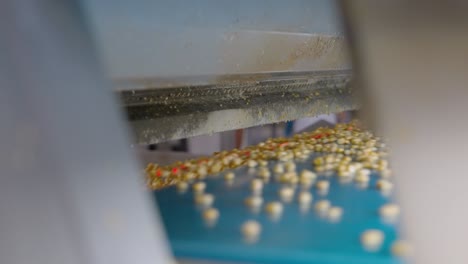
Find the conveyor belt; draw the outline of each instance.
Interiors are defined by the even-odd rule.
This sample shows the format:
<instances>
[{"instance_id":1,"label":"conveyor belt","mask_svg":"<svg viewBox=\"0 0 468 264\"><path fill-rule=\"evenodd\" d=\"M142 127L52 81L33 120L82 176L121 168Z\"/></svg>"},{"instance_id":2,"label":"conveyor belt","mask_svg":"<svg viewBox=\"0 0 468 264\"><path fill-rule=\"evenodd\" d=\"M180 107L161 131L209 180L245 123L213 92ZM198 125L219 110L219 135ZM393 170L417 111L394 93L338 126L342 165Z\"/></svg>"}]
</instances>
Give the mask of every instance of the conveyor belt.
<instances>
[{"instance_id":1,"label":"conveyor belt","mask_svg":"<svg viewBox=\"0 0 468 264\"><path fill-rule=\"evenodd\" d=\"M382 194L374 187L378 176L372 173L368 188L362 189L352 182L345 184L340 183L336 176L327 177L330 181L330 192L324 196L318 195L316 190L312 189L314 200L327 199L333 204L343 208L344 212L341 222L333 223L318 216L312 208L306 213L301 213L296 201L286 204L283 215L278 222L271 221L263 211L258 214L251 213L244 203L244 199L249 196L248 182L254 176L249 174L247 168L243 167L233 171L238 176L232 186L226 186L221 174L207 180L207 192L214 194L216 198L214 206L219 209L220 217L216 226L212 228L206 227L201 216L201 211L194 206L192 190L180 195L174 187L154 192L174 254L181 258L212 259L224 261L244 261L250 263L334 263L338 264L369 263L375 264L384 263L401 263L390 255L390 245L397 237L397 226L386 223L379 218L378 211L380 206L392 200ZM360 236L363 231L370 228L383 230L385 237L385 242L381 250L375 253L365 252L360 243ZM256 220L264 227L258 243L251 245L244 243L240 230L242 223L250 219ZM265 203L277 199L277 191L281 185L275 182L265 185L263 196ZM310 161L297 163L299 171L305 168L311 168ZM271 161L269 167L274 166Z\"/></svg>"},{"instance_id":2,"label":"conveyor belt","mask_svg":"<svg viewBox=\"0 0 468 264\"><path fill-rule=\"evenodd\" d=\"M153 189L174 253L182 258L208 259L262 263L401 263L391 253L391 246L397 239L399 206L392 203L391 191L393 187L391 180L391 171L388 167L386 147L381 139L362 129L354 122L350 124L341 124L333 128L320 128L314 131L298 134L291 138L276 138L244 149L220 152L210 157L178 162L165 166L150 164L146 169L148 186ZM204 193L215 197L214 203L206 205L219 211L219 218L215 226L208 226L203 217L199 202ZM247 220L256 220L263 229L255 244L246 243L240 229ZM383 243L370 251L362 240L362 234L369 229L384 235ZM332 221L327 207L320 214L315 208L320 200L328 200L332 205L342 209L344 213L338 220ZM284 209L278 220L273 219L264 205L277 200ZM243 201L252 195L257 195L265 202L254 210ZM299 192L311 193L314 202L304 210L304 199L299 199ZM294 198L289 202L278 192L282 189L294 190ZM393 219L384 219L382 205L392 204L384 208L395 208L389 215ZM263 187L252 189L252 183L263 183ZM234 173L233 181L226 179L227 173ZM199 188L205 181L207 189Z\"/></svg>"}]
</instances>

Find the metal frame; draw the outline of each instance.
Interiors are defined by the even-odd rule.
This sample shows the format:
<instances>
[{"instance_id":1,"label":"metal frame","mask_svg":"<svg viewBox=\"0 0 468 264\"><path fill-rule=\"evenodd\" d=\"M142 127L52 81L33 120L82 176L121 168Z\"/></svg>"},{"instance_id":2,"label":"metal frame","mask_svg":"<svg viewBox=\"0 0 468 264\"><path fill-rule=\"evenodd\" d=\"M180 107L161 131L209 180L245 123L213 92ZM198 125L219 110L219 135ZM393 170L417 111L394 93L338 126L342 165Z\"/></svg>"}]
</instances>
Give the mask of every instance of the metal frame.
<instances>
[{"instance_id":1,"label":"metal frame","mask_svg":"<svg viewBox=\"0 0 468 264\"><path fill-rule=\"evenodd\" d=\"M136 142L144 144L161 142L169 140L271 123L297 119L303 117L355 109L358 105L351 87L351 75L349 71L336 71L292 72L287 72L268 74L252 74L223 76L222 80L214 84L194 85L166 88L151 88L150 81L145 81L146 88L142 89L120 92L121 97L136 138ZM133 83L135 87L142 86L137 83Z\"/></svg>"}]
</instances>

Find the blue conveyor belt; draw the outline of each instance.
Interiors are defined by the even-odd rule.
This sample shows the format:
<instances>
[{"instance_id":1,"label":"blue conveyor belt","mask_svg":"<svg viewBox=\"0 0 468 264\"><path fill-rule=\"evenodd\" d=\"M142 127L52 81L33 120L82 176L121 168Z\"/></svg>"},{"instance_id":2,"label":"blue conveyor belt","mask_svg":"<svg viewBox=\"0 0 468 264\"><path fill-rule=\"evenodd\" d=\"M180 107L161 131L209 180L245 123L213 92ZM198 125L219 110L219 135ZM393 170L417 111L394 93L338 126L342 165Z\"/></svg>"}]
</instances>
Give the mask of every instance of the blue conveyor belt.
<instances>
[{"instance_id":1,"label":"blue conveyor belt","mask_svg":"<svg viewBox=\"0 0 468 264\"><path fill-rule=\"evenodd\" d=\"M222 176L225 172L217 176L208 177L205 181L207 185L206 192L214 194L216 198L213 206L220 211L220 217L215 227L207 227L202 219L201 210L194 205L192 189L183 194L179 194L174 186L154 192L165 227L174 253L177 257L251 263L319 263L342 264L368 263L373 264L401 263L401 260L391 257L389 246L397 237L397 227L381 220L377 212L380 206L390 201L391 198L384 196L374 187L379 175L371 174L371 180L368 188L362 189L353 182L341 184L337 176L319 177L330 181L330 192L322 197L315 189L310 188L314 198L313 203L321 199L327 199L334 205L342 207L344 211L341 221L334 223L317 215L312 208L306 213L301 212L297 201L285 204L282 217L276 222L269 219L263 210L259 213L252 213L244 204L244 199L250 195L248 185L250 179L254 177L244 166L235 170L236 178L232 186L227 186ZM385 233L385 241L383 246L378 252L366 252L360 244L360 234L367 229L379 229ZM247 244L243 240L240 228L245 221L250 219L258 221L262 226L262 233L256 244ZM281 184L273 180L265 185L263 193L264 204L270 201L279 200L277 192ZM303 168L312 169L311 160L296 165L299 173ZM275 162L270 161L269 165L271 169Z\"/></svg>"}]
</instances>

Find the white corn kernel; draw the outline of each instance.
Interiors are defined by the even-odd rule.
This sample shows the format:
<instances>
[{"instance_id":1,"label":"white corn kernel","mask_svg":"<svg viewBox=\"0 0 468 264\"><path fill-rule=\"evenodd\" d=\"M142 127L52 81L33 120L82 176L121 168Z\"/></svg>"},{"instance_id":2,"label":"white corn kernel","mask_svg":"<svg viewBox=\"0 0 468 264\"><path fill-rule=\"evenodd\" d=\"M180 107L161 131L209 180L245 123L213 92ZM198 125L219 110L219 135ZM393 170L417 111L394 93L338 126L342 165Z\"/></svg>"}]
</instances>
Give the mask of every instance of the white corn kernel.
<instances>
[{"instance_id":1,"label":"white corn kernel","mask_svg":"<svg viewBox=\"0 0 468 264\"><path fill-rule=\"evenodd\" d=\"M287 172L283 174L279 177L279 181L283 183L287 183L289 182L291 178L296 177L296 173L292 172Z\"/></svg>"},{"instance_id":2,"label":"white corn kernel","mask_svg":"<svg viewBox=\"0 0 468 264\"><path fill-rule=\"evenodd\" d=\"M254 160L248 160L247 164L248 166L248 167L252 168L257 166L259 164Z\"/></svg>"},{"instance_id":3,"label":"white corn kernel","mask_svg":"<svg viewBox=\"0 0 468 264\"><path fill-rule=\"evenodd\" d=\"M256 208L260 207L263 203L263 198L259 196L252 196L245 199L245 204L250 207Z\"/></svg>"},{"instance_id":4,"label":"white corn kernel","mask_svg":"<svg viewBox=\"0 0 468 264\"><path fill-rule=\"evenodd\" d=\"M367 175L359 174L361 175L356 175L356 177L354 178L356 182L361 183L368 183L370 179L371 178Z\"/></svg>"},{"instance_id":5,"label":"white corn kernel","mask_svg":"<svg viewBox=\"0 0 468 264\"><path fill-rule=\"evenodd\" d=\"M169 176L171 172L166 170L163 170L162 173L162 175L160 176L164 177L168 177Z\"/></svg>"},{"instance_id":6,"label":"white corn kernel","mask_svg":"<svg viewBox=\"0 0 468 264\"><path fill-rule=\"evenodd\" d=\"M315 166L319 166L323 164L324 162L324 158L322 157L318 157L314 159L313 163Z\"/></svg>"},{"instance_id":7,"label":"white corn kernel","mask_svg":"<svg viewBox=\"0 0 468 264\"><path fill-rule=\"evenodd\" d=\"M179 192L185 192L188 188L188 183L184 181L180 181L182 182L178 182L176 186L177 186L178 193Z\"/></svg>"},{"instance_id":8,"label":"white corn kernel","mask_svg":"<svg viewBox=\"0 0 468 264\"><path fill-rule=\"evenodd\" d=\"M208 171L207 172L207 167L203 165L202 165L197 168L197 172L200 177L203 177L207 175Z\"/></svg>"},{"instance_id":9,"label":"white corn kernel","mask_svg":"<svg viewBox=\"0 0 468 264\"><path fill-rule=\"evenodd\" d=\"M363 246L366 250L373 251L379 250L384 240L384 234L382 231L374 229L370 229L365 231L361 234L361 242Z\"/></svg>"},{"instance_id":10,"label":"white corn kernel","mask_svg":"<svg viewBox=\"0 0 468 264\"><path fill-rule=\"evenodd\" d=\"M213 208L209 208L203 211L203 217L205 221L211 222L215 222L219 217L219 211L217 209Z\"/></svg>"},{"instance_id":11,"label":"white corn kernel","mask_svg":"<svg viewBox=\"0 0 468 264\"><path fill-rule=\"evenodd\" d=\"M407 257L411 255L413 250L412 245L407 242L402 240L398 240L394 242L391 247L391 251L394 256L401 257Z\"/></svg>"},{"instance_id":12,"label":"white corn kernel","mask_svg":"<svg viewBox=\"0 0 468 264\"><path fill-rule=\"evenodd\" d=\"M317 175L313 172L309 170L304 169L300 174L300 178L301 180L303 179L307 179L312 181L316 179Z\"/></svg>"},{"instance_id":13,"label":"white corn kernel","mask_svg":"<svg viewBox=\"0 0 468 264\"><path fill-rule=\"evenodd\" d=\"M209 207L213 204L215 199L214 195L210 194L199 194L195 196L195 203L204 207Z\"/></svg>"},{"instance_id":14,"label":"white corn kernel","mask_svg":"<svg viewBox=\"0 0 468 264\"><path fill-rule=\"evenodd\" d=\"M294 189L291 187L284 187L279 190L279 194L282 201L287 202L288 202L292 201L294 194Z\"/></svg>"},{"instance_id":15,"label":"white corn kernel","mask_svg":"<svg viewBox=\"0 0 468 264\"><path fill-rule=\"evenodd\" d=\"M329 220L335 222L340 220L343 213L343 209L341 207L333 206L328 211L328 216Z\"/></svg>"},{"instance_id":16,"label":"white corn kernel","mask_svg":"<svg viewBox=\"0 0 468 264\"><path fill-rule=\"evenodd\" d=\"M377 189L378 189L384 192L390 192L393 188L393 183L390 182L390 181L383 179L381 179L377 181L376 185Z\"/></svg>"},{"instance_id":17,"label":"white corn kernel","mask_svg":"<svg viewBox=\"0 0 468 264\"><path fill-rule=\"evenodd\" d=\"M234 159L233 162L234 165L237 166L241 165L243 161L242 159L237 157L237 158Z\"/></svg>"},{"instance_id":18,"label":"white corn kernel","mask_svg":"<svg viewBox=\"0 0 468 264\"><path fill-rule=\"evenodd\" d=\"M291 178L290 176L289 182L290 184L295 185L299 182L299 179L297 175L295 173Z\"/></svg>"},{"instance_id":19,"label":"white corn kernel","mask_svg":"<svg viewBox=\"0 0 468 264\"><path fill-rule=\"evenodd\" d=\"M282 214L283 210L283 205L279 202L271 202L267 204L265 208L266 212L271 216L278 216Z\"/></svg>"},{"instance_id":20,"label":"white corn kernel","mask_svg":"<svg viewBox=\"0 0 468 264\"><path fill-rule=\"evenodd\" d=\"M379 209L379 213L382 218L390 220L396 219L399 216L400 212L400 207L396 204L391 203L383 205Z\"/></svg>"},{"instance_id":21,"label":"white corn kernel","mask_svg":"<svg viewBox=\"0 0 468 264\"><path fill-rule=\"evenodd\" d=\"M263 187L263 182L259 179L253 179L251 182L250 186L251 190L255 193L260 193L262 191Z\"/></svg>"},{"instance_id":22,"label":"white corn kernel","mask_svg":"<svg viewBox=\"0 0 468 264\"><path fill-rule=\"evenodd\" d=\"M225 165L229 165L230 162L232 158L231 156L227 156L222 159L222 163Z\"/></svg>"},{"instance_id":23,"label":"white corn kernel","mask_svg":"<svg viewBox=\"0 0 468 264\"><path fill-rule=\"evenodd\" d=\"M351 175L350 171L346 168L339 168L338 171L338 176L342 178L346 178L351 176Z\"/></svg>"},{"instance_id":24,"label":"white corn kernel","mask_svg":"<svg viewBox=\"0 0 468 264\"><path fill-rule=\"evenodd\" d=\"M381 170L386 169L388 166L388 161L386 160L380 159L382 160L378 160L377 165L378 163L379 168L381 168Z\"/></svg>"},{"instance_id":25,"label":"white corn kernel","mask_svg":"<svg viewBox=\"0 0 468 264\"><path fill-rule=\"evenodd\" d=\"M234 180L235 176L236 175L232 172L229 172L225 174L224 178L226 181L230 181Z\"/></svg>"},{"instance_id":26,"label":"white corn kernel","mask_svg":"<svg viewBox=\"0 0 468 264\"><path fill-rule=\"evenodd\" d=\"M212 158L208 158L210 159L207 159L206 165L209 166L213 165L214 161L214 159Z\"/></svg>"},{"instance_id":27,"label":"white corn kernel","mask_svg":"<svg viewBox=\"0 0 468 264\"><path fill-rule=\"evenodd\" d=\"M277 153L278 160L282 161L286 161L290 160L290 159L289 155L285 152L283 151L281 151Z\"/></svg>"},{"instance_id":28,"label":"white corn kernel","mask_svg":"<svg viewBox=\"0 0 468 264\"><path fill-rule=\"evenodd\" d=\"M184 174L183 177L185 180L190 181L195 179L196 178L196 174L192 172L188 172Z\"/></svg>"},{"instance_id":29,"label":"white corn kernel","mask_svg":"<svg viewBox=\"0 0 468 264\"><path fill-rule=\"evenodd\" d=\"M247 238L258 237L261 232L261 226L258 222L251 220L249 220L242 225L241 230L242 234Z\"/></svg>"},{"instance_id":30,"label":"white corn kernel","mask_svg":"<svg viewBox=\"0 0 468 264\"><path fill-rule=\"evenodd\" d=\"M194 183L192 187L194 192L196 193L200 193L204 192L204 191L206 188L206 184L203 182L197 182L195 183Z\"/></svg>"},{"instance_id":31,"label":"white corn kernel","mask_svg":"<svg viewBox=\"0 0 468 264\"><path fill-rule=\"evenodd\" d=\"M258 176L259 176L264 179L266 179L270 178L270 172L267 167L262 167L259 169Z\"/></svg>"},{"instance_id":32,"label":"white corn kernel","mask_svg":"<svg viewBox=\"0 0 468 264\"><path fill-rule=\"evenodd\" d=\"M285 168L287 172L295 172L296 168L296 164L294 162L290 161L285 163Z\"/></svg>"},{"instance_id":33,"label":"white corn kernel","mask_svg":"<svg viewBox=\"0 0 468 264\"><path fill-rule=\"evenodd\" d=\"M284 171L284 166L280 163L279 163L275 165L273 169L274 172L278 174L283 173Z\"/></svg>"},{"instance_id":34,"label":"white corn kernel","mask_svg":"<svg viewBox=\"0 0 468 264\"><path fill-rule=\"evenodd\" d=\"M316 166L315 169L316 172L319 173L323 173L325 171L325 167L323 166Z\"/></svg>"},{"instance_id":35,"label":"white corn kernel","mask_svg":"<svg viewBox=\"0 0 468 264\"><path fill-rule=\"evenodd\" d=\"M222 167L222 163L220 162L215 162L211 167L210 169L211 173L217 173L221 171Z\"/></svg>"},{"instance_id":36,"label":"white corn kernel","mask_svg":"<svg viewBox=\"0 0 468 264\"><path fill-rule=\"evenodd\" d=\"M300 178L299 182L301 185L303 189L307 189L311 187L313 183L313 180L311 180L307 178Z\"/></svg>"},{"instance_id":37,"label":"white corn kernel","mask_svg":"<svg viewBox=\"0 0 468 264\"><path fill-rule=\"evenodd\" d=\"M348 165L348 169L351 175L353 175L359 172L361 170L358 170L358 165L357 167L356 163L351 163ZM370 170L369 172L368 170L369 173L367 173L367 171L364 172L365 173L370 174Z\"/></svg>"},{"instance_id":38,"label":"white corn kernel","mask_svg":"<svg viewBox=\"0 0 468 264\"><path fill-rule=\"evenodd\" d=\"M355 181L361 183L368 183L370 179L370 171L367 169L360 169L357 173L355 177Z\"/></svg>"},{"instance_id":39,"label":"white corn kernel","mask_svg":"<svg viewBox=\"0 0 468 264\"><path fill-rule=\"evenodd\" d=\"M324 180L319 180L321 181L317 181L316 186L317 189L323 192L326 192L330 189L329 188L330 183L328 181Z\"/></svg>"},{"instance_id":40,"label":"white corn kernel","mask_svg":"<svg viewBox=\"0 0 468 264\"><path fill-rule=\"evenodd\" d=\"M300 205L309 205L312 201L313 198L311 193L306 191L303 191L299 193L298 197L298 201Z\"/></svg>"},{"instance_id":41,"label":"white corn kernel","mask_svg":"<svg viewBox=\"0 0 468 264\"><path fill-rule=\"evenodd\" d=\"M322 213L328 212L329 208L330 208L331 204L328 200L320 200L315 203L315 208L317 212Z\"/></svg>"}]
</instances>

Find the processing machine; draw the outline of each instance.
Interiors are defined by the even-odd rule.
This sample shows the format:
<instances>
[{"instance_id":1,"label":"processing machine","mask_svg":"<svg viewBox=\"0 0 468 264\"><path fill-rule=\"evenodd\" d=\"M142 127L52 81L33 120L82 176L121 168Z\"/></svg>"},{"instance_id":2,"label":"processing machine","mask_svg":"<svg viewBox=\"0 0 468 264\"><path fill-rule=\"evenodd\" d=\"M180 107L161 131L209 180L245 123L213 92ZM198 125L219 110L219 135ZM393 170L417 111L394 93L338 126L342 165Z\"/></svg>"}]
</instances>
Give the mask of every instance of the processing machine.
<instances>
[{"instance_id":1,"label":"processing machine","mask_svg":"<svg viewBox=\"0 0 468 264\"><path fill-rule=\"evenodd\" d=\"M468 60L467 5L460 1L380 1L209 1L106 1L8 0L0 3L0 81L1 151L0 216L0 263L327 263L401 263L405 260L395 255L408 249L391 245L400 238L409 239L414 249L410 261L417 263L467 263L465 249L468 215L463 205L468 198L464 188L468 182L464 174L468 148L465 139L468 91L465 65ZM290 138L273 138L255 146L217 153L212 156L173 163L165 176L167 167L159 167L157 156L149 166L140 162L136 153L142 146L357 109L360 119L379 137L364 131L365 126L353 123L298 134ZM390 223L379 218L379 208L394 212L396 207L382 207L394 203L401 205L402 217ZM388 150L395 188L390 196L382 192L388 182L387 162L380 159ZM359 157L359 149L369 149L361 165L346 156ZM340 181L351 170L358 184ZM249 211L245 205L262 204L264 199L266 206L258 211ZM191 176L184 169L197 174L181 184L177 179ZM314 186L307 192L295 186L312 185L312 177ZM314 207L304 209L303 203L311 203ZM207 209L199 208L206 204L216 205ZM270 217L280 211L282 218ZM204 219L217 220L208 225ZM293 171L298 175L282 176ZM331 137L337 146L330 146ZM262 196L253 196L260 189Z\"/></svg>"}]
</instances>

